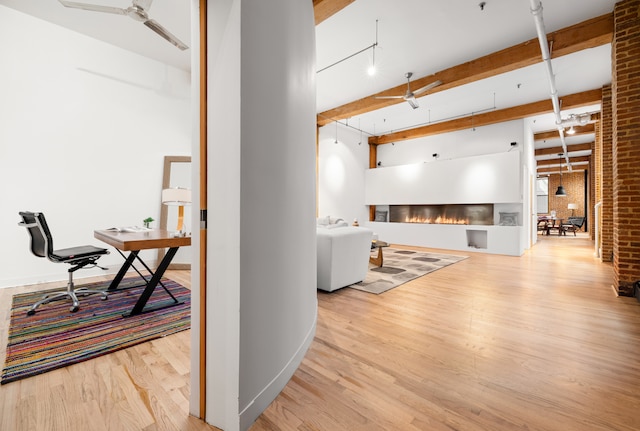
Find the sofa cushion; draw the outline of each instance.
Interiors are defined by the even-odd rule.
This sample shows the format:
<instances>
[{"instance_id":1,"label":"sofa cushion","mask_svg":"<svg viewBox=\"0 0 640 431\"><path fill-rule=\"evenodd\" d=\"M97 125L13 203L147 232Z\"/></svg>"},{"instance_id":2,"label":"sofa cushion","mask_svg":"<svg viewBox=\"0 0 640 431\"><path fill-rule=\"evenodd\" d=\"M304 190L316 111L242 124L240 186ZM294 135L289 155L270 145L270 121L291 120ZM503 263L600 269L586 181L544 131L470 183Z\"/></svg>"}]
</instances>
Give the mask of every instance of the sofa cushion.
<instances>
[{"instance_id":1,"label":"sofa cushion","mask_svg":"<svg viewBox=\"0 0 640 431\"><path fill-rule=\"evenodd\" d=\"M327 226L330 222L330 217L328 216L323 216L325 217L321 217L317 218L317 225L320 226Z\"/></svg>"}]
</instances>

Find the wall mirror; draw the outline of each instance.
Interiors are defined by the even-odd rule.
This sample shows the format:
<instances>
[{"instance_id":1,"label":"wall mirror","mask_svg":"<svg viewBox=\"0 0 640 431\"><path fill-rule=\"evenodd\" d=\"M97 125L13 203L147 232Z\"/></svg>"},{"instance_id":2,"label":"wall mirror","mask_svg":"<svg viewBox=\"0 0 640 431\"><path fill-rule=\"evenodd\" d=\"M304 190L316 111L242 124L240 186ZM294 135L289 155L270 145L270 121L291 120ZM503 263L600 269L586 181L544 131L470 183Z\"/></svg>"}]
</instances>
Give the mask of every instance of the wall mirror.
<instances>
[{"instance_id":1,"label":"wall mirror","mask_svg":"<svg viewBox=\"0 0 640 431\"><path fill-rule=\"evenodd\" d=\"M192 184L191 171L191 156L164 156L164 165L162 186L161 190L178 187L191 189ZM160 201L160 229L171 231L176 231L178 215L177 207L164 205ZM168 269L190 269L191 255L191 247L181 247L177 253ZM185 231L189 234L191 234L193 227L191 223L192 206L185 206L184 211ZM158 264L166 254L166 249L158 249Z\"/></svg>"}]
</instances>

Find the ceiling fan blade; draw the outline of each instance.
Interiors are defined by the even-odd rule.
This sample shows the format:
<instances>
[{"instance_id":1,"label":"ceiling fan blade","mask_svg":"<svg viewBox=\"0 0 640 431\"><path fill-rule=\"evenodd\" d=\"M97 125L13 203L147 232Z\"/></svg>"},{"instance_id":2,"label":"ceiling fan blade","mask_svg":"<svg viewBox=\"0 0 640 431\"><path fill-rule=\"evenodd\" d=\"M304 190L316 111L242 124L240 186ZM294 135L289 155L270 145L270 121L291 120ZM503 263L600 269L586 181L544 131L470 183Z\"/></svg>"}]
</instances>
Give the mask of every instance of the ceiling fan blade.
<instances>
[{"instance_id":1,"label":"ceiling fan blade","mask_svg":"<svg viewBox=\"0 0 640 431\"><path fill-rule=\"evenodd\" d=\"M133 0L133 2L132 4L141 8L146 11L148 11L152 4L153 0Z\"/></svg>"},{"instance_id":2,"label":"ceiling fan blade","mask_svg":"<svg viewBox=\"0 0 640 431\"><path fill-rule=\"evenodd\" d=\"M419 108L419 105L416 99L414 98L406 98L406 100L413 109L415 109Z\"/></svg>"},{"instance_id":3,"label":"ceiling fan blade","mask_svg":"<svg viewBox=\"0 0 640 431\"><path fill-rule=\"evenodd\" d=\"M143 23L151 29L168 41L180 49L185 50L189 48L189 47L172 34L166 29L162 26L156 21L152 19L147 20Z\"/></svg>"},{"instance_id":4,"label":"ceiling fan blade","mask_svg":"<svg viewBox=\"0 0 640 431\"><path fill-rule=\"evenodd\" d=\"M376 99L402 99L406 96L375 96Z\"/></svg>"},{"instance_id":5,"label":"ceiling fan blade","mask_svg":"<svg viewBox=\"0 0 640 431\"><path fill-rule=\"evenodd\" d=\"M442 84L442 82L438 80L429 84L414 91L414 95L420 94L433 88L441 84Z\"/></svg>"},{"instance_id":6,"label":"ceiling fan blade","mask_svg":"<svg viewBox=\"0 0 640 431\"><path fill-rule=\"evenodd\" d=\"M67 1L63 0L57 0L65 7L81 9L90 11L103 12L122 15L126 15L126 10L124 9L108 6L103 6L83 3Z\"/></svg>"}]
</instances>

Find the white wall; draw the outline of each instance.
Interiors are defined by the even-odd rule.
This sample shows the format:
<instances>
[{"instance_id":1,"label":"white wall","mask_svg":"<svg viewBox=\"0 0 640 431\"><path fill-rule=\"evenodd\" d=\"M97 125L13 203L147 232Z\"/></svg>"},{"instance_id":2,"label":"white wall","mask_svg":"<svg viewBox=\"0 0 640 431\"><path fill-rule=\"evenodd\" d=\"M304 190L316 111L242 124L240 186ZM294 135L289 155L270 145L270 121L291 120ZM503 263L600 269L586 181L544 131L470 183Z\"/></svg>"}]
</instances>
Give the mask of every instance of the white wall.
<instances>
[{"instance_id":1,"label":"white wall","mask_svg":"<svg viewBox=\"0 0 640 431\"><path fill-rule=\"evenodd\" d=\"M384 167L422 162L434 162L433 154L437 152L439 161L479 155L499 153L510 151L522 151L524 139L523 120L517 120L448 133L435 135L411 140L403 141L393 144L378 145L378 159ZM512 148L510 142L517 142L517 146Z\"/></svg>"},{"instance_id":2,"label":"white wall","mask_svg":"<svg viewBox=\"0 0 640 431\"><path fill-rule=\"evenodd\" d=\"M369 205L475 204L492 203L520 203L522 197L520 153L515 151L476 156L441 160L429 163L423 162L371 169L365 171L365 203Z\"/></svg>"},{"instance_id":3,"label":"white wall","mask_svg":"<svg viewBox=\"0 0 640 431\"><path fill-rule=\"evenodd\" d=\"M163 159L164 155L189 155L191 151L190 77L188 73L81 35L0 5L0 130L0 223L4 245L0 250L0 287L66 279L66 267L37 258L30 253L26 230L17 226L19 210L44 211L52 231L56 248L87 244L103 245L92 237L95 229L126 225L141 225L143 219L149 216L159 220ZM101 259L100 263L114 267L121 265L123 259L114 252ZM75 278L101 274L99 269L76 272ZM144 255L151 263L156 259L156 253L149 252Z\"/></svg>"},{"instance_id":4,"label":"white wall","mask_svg":"<svg viewBox=\"0 0 640 431\"><path fill-rule=\"evenodd\" d=\"M295 0L256 1L242 0L209 1L208 20L209 32L208 157L207 311L207 421L224 430L247 429L279 393L294 373L313 339L317 312L315 223L315 32L312 3Z\"/></svg>"},{"instance_id":5,"label":"white wall","mask_svg":"<svg viewBox=\"0 0 640 431\"><path fill-rule=\"evenodd\" d=\"M369 209L364 203L365 170L369 168L369 147L366 134L361 137L360 132L339 124L337 134L338 141L336 145L336 127L334 123L320 128L319 141L318 172L318 216L324 216L339 217L351 224L355 218L361 221L369 220Z\"/></svg>"},{"instance_id":6,"label":"white wall","mask_svg":"<svg viewBox=\"0 0 640 431\"><path fill-rule=\"evenodd\" d=\"M365 172L369 166L369 148L366 134L361 137L360 132L339 124L337 130L338 144L335 144L336 130L335 122L320 128L318 214L322 216L329 215L343 218L348 221L357 217L362 225L368 225L369 211L365 203ZM495 154L501 155L507 152L531 152L530 143L525 142L525 130L522 119L503 123L450 133L437 135L378 146L376 159L385 167L390 167L420 163L438 163L444 166L445 162L474 156ZM521 196L511 202L524 202L528 199L527 184L522 182L523 178L518 174L510 176L521 186ZM523 217L522 237L517 243L527 243L528 219ZM526 211L528 207L518 204L517 211ZM369 225L375 231L381 229L376 225ZM438 154L438 159L433 157L434 152ZM511 142L516 142L517 146L511 146ZM527 160L531 157L527 155L523 158ZM443 184L434 184L437 188Z\"/></svg>"},{"instance_id":7,"label":"white wall","mask_svg":"<svg viewBox=\"0 0 640 431\"><path fill-rule=\"evenodd\" d=\"M530 229L526 233L528 237L527 239L529 247L533 245L537 242L537 211L538 213L536 193L537 163L535 159L535 147L534 134L532 128L534 120L527 118L524 122L524 134L525 138L524 153L524 160L526 180L529 184L529 195L530 199L526 202L530 221Z\"/></svg>"}]
</instances>

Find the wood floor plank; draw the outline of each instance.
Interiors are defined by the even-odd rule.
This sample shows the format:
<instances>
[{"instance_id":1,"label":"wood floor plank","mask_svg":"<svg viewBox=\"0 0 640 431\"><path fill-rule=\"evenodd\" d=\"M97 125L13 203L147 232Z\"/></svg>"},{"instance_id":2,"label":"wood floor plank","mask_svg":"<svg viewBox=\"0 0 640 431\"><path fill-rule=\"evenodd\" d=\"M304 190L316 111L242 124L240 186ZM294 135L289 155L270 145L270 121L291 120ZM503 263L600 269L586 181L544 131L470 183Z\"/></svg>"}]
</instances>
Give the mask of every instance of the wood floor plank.
<instances>
[{"instance_id":1,"label":"wood floor plank","mask_svg":"<svg viewBox=\"0 0 640 431\"><path fill-rule=\"evenodd\" d=\"M428 430L510 430L514 429L559 430L630 430L640 428L640 369L640 305L632 298L617 298L611 289L612 275L611 264L601 263L593 255L592 243L585 237L568 240L564 238L544 238L521 258L470 253L470 258L432 273L378 296L349 289L319 294L319 314L316 338L296 375L312 383L312 389L296 384L296 397L287 396L291 382L251 430L276 429L282 411L292 411L307 424L324 429L368 429L372 422L388 429L407 429L406 419L412 415L411 427ZM319 411L326 409L326 392L346 405L356 417L367 416L369 423L324 423ZM368 408L383 403L387 408Z\"/></svg>"},{"instance_id":2,"label":"wood floor plank","mask_svg":"<svg viewBox=\"0 0 640 431\"><path fill-rule=\"evenodd\" d=\"M254 423L250 431L432 430L638 431L640 425L640 304L635 299L617 297L611 286L613 279L611 264L600 262L593 254L593 243L585 236L570 237L541 237L537 245L520 257L428 250L451 254L464 254L470 257L379 295L348 289L318 293L318 321L315 339L297 371L278 397ZM188 330L73 366L0 386L0 429L16 431L49 429L82 430L211 430L216 429L188 415L190 334ZM0 289L0 334L6 342L11 296L18 292L48 288L52 284ZM167 271L168 276L189 287L190 271ZM4 357L5 345L0 343L0 357Z\"/></svg>"}]
</instances>

